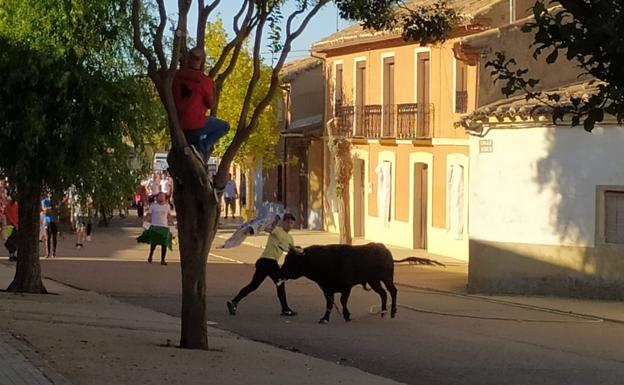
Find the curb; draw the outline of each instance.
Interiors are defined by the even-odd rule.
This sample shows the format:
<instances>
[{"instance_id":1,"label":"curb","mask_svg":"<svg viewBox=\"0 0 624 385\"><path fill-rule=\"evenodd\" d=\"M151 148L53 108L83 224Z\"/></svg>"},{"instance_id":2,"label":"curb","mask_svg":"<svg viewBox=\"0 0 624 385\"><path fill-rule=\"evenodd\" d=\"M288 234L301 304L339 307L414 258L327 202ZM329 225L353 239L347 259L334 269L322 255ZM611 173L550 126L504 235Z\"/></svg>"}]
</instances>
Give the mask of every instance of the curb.
<instances>
[{"instance_id":1,"label":"curb","mask_svg":"<svg viewBox=\"0 0 624 385\"><path fill-rule=\"evenodd\" d=\"M410 288L442 294L494 303L523 308L538 311L558 314L566 316L572 316L580 318L584 318L590 320L599 320L619 324L624 324L624 320L617 319L590 314L571 311L565 311L541 306L522 303L512 301L465 293L431 288L397 282L396 285Z\"/></svg>"}]
</instances>

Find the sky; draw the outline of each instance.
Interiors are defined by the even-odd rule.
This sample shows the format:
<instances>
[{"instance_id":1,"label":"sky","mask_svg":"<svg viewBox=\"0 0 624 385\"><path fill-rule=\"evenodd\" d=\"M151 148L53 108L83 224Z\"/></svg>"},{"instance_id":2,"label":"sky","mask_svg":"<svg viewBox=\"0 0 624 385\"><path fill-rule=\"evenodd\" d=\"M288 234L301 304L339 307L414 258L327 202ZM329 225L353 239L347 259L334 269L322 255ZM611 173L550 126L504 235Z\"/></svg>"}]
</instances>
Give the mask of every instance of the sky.
<instances>
[{"instance_id":1,"label":"sky","mask_svg":"<svg viewBox=\"0 0 624 385\"><path fill-rule=\"evenodd\" d=\"M302 58L309 55L309 49L312 44L333 33L350 25L350 22L343 20L338 20L337 11L332 2L321 10L311 21L304 32L297 38L289 55L287 62ZM232 31L232 21L241 4L241 0L223 0L216 10L211 14L210 21L218 17L223 19L226 32L231 35ZM196 2L194 1L189 13L189 34L194 37L196 36L197 13ZM170 17L176 16L178 0L165 0L167 11ZM289 0L286 5L283 13L285 19L294 9L294 1ZM268 41L263 46L263 56L266 62L270 63L271 59L271 55L268 48Z\"/></svg>"}]
</instances>

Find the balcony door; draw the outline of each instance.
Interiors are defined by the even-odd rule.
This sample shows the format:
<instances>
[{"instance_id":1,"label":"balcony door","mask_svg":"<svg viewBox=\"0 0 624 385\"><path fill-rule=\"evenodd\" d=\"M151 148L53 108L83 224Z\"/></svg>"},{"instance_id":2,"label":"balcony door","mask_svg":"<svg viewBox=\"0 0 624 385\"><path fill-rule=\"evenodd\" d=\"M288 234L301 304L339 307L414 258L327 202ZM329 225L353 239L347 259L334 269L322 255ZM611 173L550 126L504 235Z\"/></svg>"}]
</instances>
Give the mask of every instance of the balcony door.
<instances>
[{"instance_id":1,"label":"balcony door","mask_svg":"<svg viewBox=\"0 0 624 385\"><path fill-rule=\"evenodd\" d=\"M417 135L420 137L425 137L429 136L430 118L429 114L430 96L430 52L417 52L416 79L417 91L416 95L417 103Z\"/></svg>"},{"instance_id":2,"label":"balcony door","mask_svg":"<svg viewBox=\"0 0 624 385\"><path fill-rule=\"evenodd\" d=\"M355 120L355 129L354 136L362 136L364 120L364 114L366 99L366 61L362 60L356 62L355 81Z\"/></svg>"},{"instance_id":3,"label":"balcony door","mask_svg":"<svg viewBox=\"0 0 624 385\"><path fill-rule=\"evenodd\" d=\"M395 91L395 72L394 70L395 66L394 57L387 57L383 59L383 113L383 136L388 137L392 137L396 136L395 130L394 117Z\"/></svg>"}]
</instances>

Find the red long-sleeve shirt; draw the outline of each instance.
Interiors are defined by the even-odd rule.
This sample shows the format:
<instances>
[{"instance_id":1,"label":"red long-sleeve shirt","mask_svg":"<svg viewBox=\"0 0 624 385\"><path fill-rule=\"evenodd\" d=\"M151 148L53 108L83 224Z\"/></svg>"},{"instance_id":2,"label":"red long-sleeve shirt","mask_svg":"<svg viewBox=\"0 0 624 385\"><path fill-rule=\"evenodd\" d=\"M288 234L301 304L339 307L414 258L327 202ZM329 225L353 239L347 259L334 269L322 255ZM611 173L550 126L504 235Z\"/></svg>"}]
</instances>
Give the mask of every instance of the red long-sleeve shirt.
<instances>
[{"instance_id":1,"label":"red long-sleeve shirt","mask_svg":"<svg viewBox=\"0 0 624 385\"><path fill-rule=\"evenodd\" d=\"M214 97L214 85L212 79L200 70L186 68L182 68L176 72L173 82L172 91L180 123L183 130L190 130L202 128L205 122L207 109L211 107Z\"/></svg>"}]
</instances>

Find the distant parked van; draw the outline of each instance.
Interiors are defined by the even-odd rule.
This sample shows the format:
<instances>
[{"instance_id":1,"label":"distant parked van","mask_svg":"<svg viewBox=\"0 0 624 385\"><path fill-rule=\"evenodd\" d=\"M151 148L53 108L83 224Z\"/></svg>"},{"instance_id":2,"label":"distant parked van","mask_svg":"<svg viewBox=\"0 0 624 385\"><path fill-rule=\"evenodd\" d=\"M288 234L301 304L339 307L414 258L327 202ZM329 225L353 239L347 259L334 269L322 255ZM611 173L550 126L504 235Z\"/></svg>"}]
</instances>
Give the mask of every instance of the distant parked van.
<instances>
[{"instance_id":1,"label":"distant parked van","mask_svg":"<svg viewBox=\"0 0 624 385\"><path fill-rule=\"evenodd\" d=\"M155 153L154 157L153 168L154 171L165 171L168 169L167 154L168 153Z\"/></svg>"}]
</instances>

